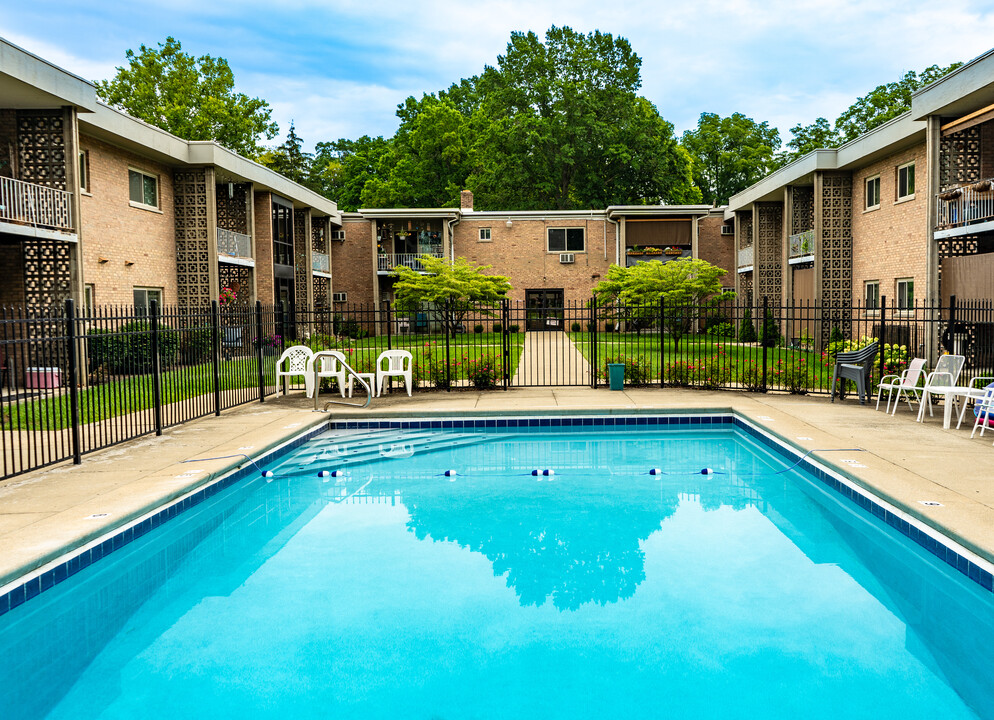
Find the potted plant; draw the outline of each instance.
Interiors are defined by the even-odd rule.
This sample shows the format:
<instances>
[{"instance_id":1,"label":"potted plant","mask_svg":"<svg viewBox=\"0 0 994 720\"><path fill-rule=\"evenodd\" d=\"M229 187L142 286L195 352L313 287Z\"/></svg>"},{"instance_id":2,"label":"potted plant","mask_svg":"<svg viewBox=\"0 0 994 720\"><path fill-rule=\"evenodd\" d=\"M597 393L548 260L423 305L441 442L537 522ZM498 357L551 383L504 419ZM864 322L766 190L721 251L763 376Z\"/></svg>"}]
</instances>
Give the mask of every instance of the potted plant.
<instances>
[{"instance_id":1,"label":"potted plant","mask_svg":"<svg viewBox=\"0 0 994 720\"><path fill-rule=\"evenodd\" d=\"M638 246L631 246L626 251L627 255L632 256L640 256L644 254L644 250Z\"/></svg>"}]
</instances>

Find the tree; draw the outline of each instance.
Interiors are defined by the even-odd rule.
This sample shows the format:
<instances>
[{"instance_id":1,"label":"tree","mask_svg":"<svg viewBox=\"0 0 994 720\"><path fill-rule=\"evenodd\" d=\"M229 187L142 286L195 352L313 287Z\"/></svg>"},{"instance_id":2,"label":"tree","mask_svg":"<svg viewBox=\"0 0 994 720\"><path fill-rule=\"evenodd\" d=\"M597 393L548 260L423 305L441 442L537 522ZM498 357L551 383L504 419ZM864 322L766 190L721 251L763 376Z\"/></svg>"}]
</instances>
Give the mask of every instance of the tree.
<instances>
[{"instance_id":1,"label":"tree","mask_svg":"<svg viewBox=\"0 0 994 720\"><path fill-rule=\"evenodd\" d=\"M702 192L704 202L715 205L727 204L730 197L757 182L775 168L777 151L781 143L778 130L766 122L758 123L738 112L724 119L714 113L704 113L700 116L697 129L685 131L681 142L692 158L693 181Z\"/></svg>"},{"instance_id":2,"label":"tree","mask_svg":"<svg viewBox=\"0 0 994 720\"><path fill-rule=\"evenodd\" d=\"M739 342L744 343L753 343L757 341L757 335L753 321L751 308L747 306L744 311L740 326L738 337Z\"/></svg>"},{"instance_id":3,"label":"tree","mask_svg":"<svg viewBox=\"0 0 994 720\"><path fill-rule=\"evenodd\" d=\"M311 186L312 166L312 156L302 150L302 140L296 135L293 121L291 123L287 138L282 144L271 150L262 153L258 158L259 162L295 182L307 186Z\"/></svg>"},{"instance_id":4,"label":"tree","mask_svg":"<svg viewBox=\"0 0 994 720\"><path fill-rule=\"evenodd\" d=\"M640 60L626 39L599 32L582 35L567 27L551 27L543 42L533 33L513 33L505 55L467 86L460 86L459 95L468 107L480 103L473 113L474 136L473 171L468 180L482 207L509 209L570 209L614 204L677 203L697 201L698 195L690 180L687 158L675 145L672 126L660 118L657 109L636 93L641 84Z\"/></svg>"},{"instance_id":5,"label":"tree","mask_svg":"<svg viewBox=\"0 0 994 720\"><path fill-rule=\"evenodd\" d=\"M402 265L393 268L395 303L396 310L401 313L413 313L426 310L433 313L445 332L453 335L467 313L474 309L482 309L483 314L494 316L489 309L506 297L511 288L508 278L498 275L490 275L485 272L492 266L475 266L461 256L451 263L446 259L423 254L420 260L426 275Z\"/></svg>"},{"instance_id":6,"label":"tree","mask_svg":"<svg viewBox=\"0 0 994 720\"><path fill-rule=\"evenodd\" d=\"M786 145L787 150L780 155L779 161L781 165L787 164L817 149L837 147L841 144L839 134L824 117L818 117L814 123L806 126L798 124L791 128L790 131L793 137Z\"/></svg>"},{"instance_id":7,"label":"tree","mask_svg":"<svg viewBox=\"0 0 994 720\"><path fill-rule=\"evenodd\" d=\"M613 264L608 269L607 277L594 288L593 292L604 317L624 319L635 324L643 323L658 312L660 300L664 300L663 322L673 338L677 350L682 335L690 331L692 322L702 309L715 307L719 302L734 298L734 292L724 291L719 280L728 272L700 258L682 258L666 262L657 261L639 262L628 268Z\"/></svg>"},{"instance_id":8,"label":"tree","mask_svg":"<svg viewBox=\"0 0 994 720\"><path fill-rule=\"evenodd\" d=\"M391 142L381 137L371 137L367 135L354 140L342 139L330 142L320 142L316 144L311 175L318 192L336 201L340 210L353 212L362 207L362 194L365 184L378 176L383 165L382 159L389 150Z\"/></svg>"},{"instance_id":9,"label":"tree","mask_svg":"<svg viewBox=\"0 0 994 720\"><path fill-rule=\"evenodd\" d=\"M910 70L898 81L878 86L856 102L840 115L835 124L835 130L840 139L840 144L854 139L880 125L910 110L912 94L920 89L960 67L963 63L954 63L944 68L934 64L919 73Z\"/></svg>"},{"instance_id":10,"label":"tree","mask_svg":"<svg viewBox=\"0 0 994 720\"><path fill-rule=\"evenodd\" d=\"M99 97L133 116L188 140L213 140L242 155L253 157L259 152L259 137L273 138L278 133L278 125L271 120L271 108L265 101L234 92L234 76L226 60L206 55L196 58L182 51L180 42L171 37L155 49L141 45L138 54L131 50L126 51L127 67L118 67L114 79L96 82L96 90Z\"/></svg>"}]
</instances>

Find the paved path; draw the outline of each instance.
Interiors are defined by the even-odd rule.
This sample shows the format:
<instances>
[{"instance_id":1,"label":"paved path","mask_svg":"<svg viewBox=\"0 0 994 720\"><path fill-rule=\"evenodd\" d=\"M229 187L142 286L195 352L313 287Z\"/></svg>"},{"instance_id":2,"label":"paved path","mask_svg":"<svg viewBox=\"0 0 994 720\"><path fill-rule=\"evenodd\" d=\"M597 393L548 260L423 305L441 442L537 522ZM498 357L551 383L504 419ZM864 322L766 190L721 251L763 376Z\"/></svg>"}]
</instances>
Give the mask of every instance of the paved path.
<instances>
[{"instance_id":1,"label":"paved path","mask_svg":"<svg viewBox=\"0 0 994 720\"><path fill-rule=\"evenodd\" d=\"M530 331L525 334L523 349L511 385L516 387L529 386L589 386L591 379L591 369L589 363L575 346L567 333L558 331Z\"/></svg>"}]
</instances>

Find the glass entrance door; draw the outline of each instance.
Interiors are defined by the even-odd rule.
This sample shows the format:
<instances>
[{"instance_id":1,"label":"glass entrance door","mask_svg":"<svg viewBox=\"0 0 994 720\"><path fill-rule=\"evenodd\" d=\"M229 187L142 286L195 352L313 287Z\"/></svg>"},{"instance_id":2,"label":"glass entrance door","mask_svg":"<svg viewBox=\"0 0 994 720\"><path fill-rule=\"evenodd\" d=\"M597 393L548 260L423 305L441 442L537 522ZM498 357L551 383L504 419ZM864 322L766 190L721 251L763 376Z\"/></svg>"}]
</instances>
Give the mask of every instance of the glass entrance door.
<instances>
[{"instance_id":1,"label":"glass entrance door","mask_svg":"<svg viewBox=\"0 0 994 720\"><path fill-rule=\"evenodd\" d=\"M562 330L564 314L564 291L560 289L538 289L536 290L526 290L526 329L531 331L552 330Z\"/></svg>"}]
</instances>

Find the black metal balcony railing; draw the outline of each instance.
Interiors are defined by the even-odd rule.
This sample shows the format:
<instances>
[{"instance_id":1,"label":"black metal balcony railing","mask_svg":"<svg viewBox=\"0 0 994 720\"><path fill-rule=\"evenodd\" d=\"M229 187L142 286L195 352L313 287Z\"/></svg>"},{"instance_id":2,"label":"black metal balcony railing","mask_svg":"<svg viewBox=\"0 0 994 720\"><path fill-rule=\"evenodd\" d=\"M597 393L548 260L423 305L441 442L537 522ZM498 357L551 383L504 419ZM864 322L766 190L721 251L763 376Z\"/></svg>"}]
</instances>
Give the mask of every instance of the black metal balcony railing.
<instances>
[{"instance_id":1,"label":"black metal balcony railing","mask_svg":"<svg viewBox=\"0 0 994 720\"><path fill-rule=\"evenodd\" d=\"M937 228L950 228L994 220L994 180L987 179L978 182L953 188L938 194L936 198L937 208Z\"/></svg>"},{"instance_id":2,"label":"black metal balcony railing","mask_svg":"<svg viewBox=\"0 0 994 720\"><path fill-rule=\"evenodd\" d=\"M10 222L35 227L72 232L71 193L65 191L7 177L0 177L0 221Z\"/></svg>"},{"instance_id":3,"label":"black metal balcony railing","mask_svg":"<svg viewBox=\"0 0 994 720\"><path fill-rule=\"evenodd\" d=\"M379 272L388 272L398 265L405 266L419 272L425 272L421 259L422 255L427 255L437 258L444 258L443 253L437 252L435 253L393 253L379 254L377 268Z\"/></svg>"}]
</instances>

